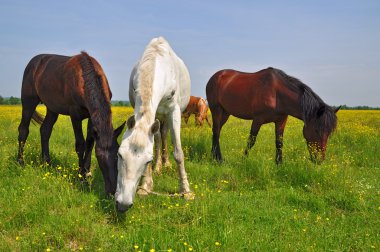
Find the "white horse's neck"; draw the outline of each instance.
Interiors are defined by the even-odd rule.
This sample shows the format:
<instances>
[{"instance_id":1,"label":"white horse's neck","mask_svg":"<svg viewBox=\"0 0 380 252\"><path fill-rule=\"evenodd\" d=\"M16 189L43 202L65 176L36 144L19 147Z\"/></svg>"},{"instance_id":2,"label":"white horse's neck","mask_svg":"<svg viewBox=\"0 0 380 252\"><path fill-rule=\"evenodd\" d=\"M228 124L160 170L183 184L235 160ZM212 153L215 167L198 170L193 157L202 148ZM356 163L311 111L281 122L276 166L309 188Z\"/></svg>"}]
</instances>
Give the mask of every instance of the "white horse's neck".
<instances>
[{"instance_id":1,"label":"white horse's neck","mask_svg":"<svg viewBox=\"0 0 380 252\"><path fill-rule=\"evenodd\" d=\"M152 40L146 48L139 64L138 77L138 82L139 84L138 89L139 97L137 97L135 110L136 120L144 119L150 124L154 122L156 112L160 102L165 92L166 84L162 81L166 76L160 76L166 69L156 69L160 67L158 61L158 57L163 58L171 53L172 49L164 38L160 37Z\"/></svg>"}]
</instances>

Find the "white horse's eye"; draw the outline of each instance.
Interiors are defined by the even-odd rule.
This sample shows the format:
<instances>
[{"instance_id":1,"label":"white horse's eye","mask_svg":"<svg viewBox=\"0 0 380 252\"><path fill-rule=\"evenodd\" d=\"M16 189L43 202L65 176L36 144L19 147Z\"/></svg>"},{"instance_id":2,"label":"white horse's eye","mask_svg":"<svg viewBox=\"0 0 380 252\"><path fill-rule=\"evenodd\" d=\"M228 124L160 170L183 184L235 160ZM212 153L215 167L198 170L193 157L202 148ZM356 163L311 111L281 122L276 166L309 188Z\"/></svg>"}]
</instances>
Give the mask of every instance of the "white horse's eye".
<instances>
[{"instance_id":1,"label":"white horse's eye","mask_svg":"<svg viewBox=\"0 0 380 252\"><path fill-rule=\"evenodd\" d=\"M123 160L123 159L122 155L118 152L117 154L119 159Z\"/></svg>"}]
</instances>

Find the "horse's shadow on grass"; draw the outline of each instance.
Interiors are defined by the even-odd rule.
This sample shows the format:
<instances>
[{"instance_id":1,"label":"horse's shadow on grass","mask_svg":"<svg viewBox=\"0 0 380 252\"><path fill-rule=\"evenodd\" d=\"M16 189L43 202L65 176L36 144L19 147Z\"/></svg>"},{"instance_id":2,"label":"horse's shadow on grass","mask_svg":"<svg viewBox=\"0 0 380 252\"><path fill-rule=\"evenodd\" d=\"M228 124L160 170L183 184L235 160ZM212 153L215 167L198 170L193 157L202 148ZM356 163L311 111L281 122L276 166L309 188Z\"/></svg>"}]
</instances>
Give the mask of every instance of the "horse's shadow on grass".
<instances>
[{"instance_id":1,"label":"horse's shadow on grass","mask_svg":"<svg viewBox=\"0 0 380 252\"><path fill-rule=\"evenodd\" d=\"M100 169L96 163L96 169L92 169L93 176L91 177L88 185L88 189L89 193L95 195L98 199L97 205L104 215L108 215L109 219L109 223L114 224L122 223L125 221L127 213L120 213L116 210L116 206L115 201L113 195L108 195L105 193L103 177L101 173Z\"/></svg>"},{"instance_id":2,"label":"horse's shadow on grass","mask_svg":"<svg viewBox=\"0 0 380 252\"><path fill-rule=\"evenodd\" d=\"M14 154L9 156L7 160L9 171L15 176L22 176L22 170L26 168L26 166L33 166L33 169L41 169L42 173L50 172L56 177L61 177L68 172L73 175L69 180L78 192L78 193L91 194L95 195L98 199L96 204L99 210L103 212L104 215L108 215L111 223L115 224L123 222L126 218L126 214L121 214L117 212L113 196L106 195L104 188L104 183L102 175L96 161L92 163L91 169L93 176L88 178L86 181L81 181L77 168L66 162L58 155L53 152L50 153L51 159L50 164L42 163L40 154L34 155L25 152L24 161L26 162L22 165L17 162L18 156L15 151ZM63 167L67 170L64 172L62 168ZM57 168L61 166L61 170Z\"/></svg>"}]
</instances>

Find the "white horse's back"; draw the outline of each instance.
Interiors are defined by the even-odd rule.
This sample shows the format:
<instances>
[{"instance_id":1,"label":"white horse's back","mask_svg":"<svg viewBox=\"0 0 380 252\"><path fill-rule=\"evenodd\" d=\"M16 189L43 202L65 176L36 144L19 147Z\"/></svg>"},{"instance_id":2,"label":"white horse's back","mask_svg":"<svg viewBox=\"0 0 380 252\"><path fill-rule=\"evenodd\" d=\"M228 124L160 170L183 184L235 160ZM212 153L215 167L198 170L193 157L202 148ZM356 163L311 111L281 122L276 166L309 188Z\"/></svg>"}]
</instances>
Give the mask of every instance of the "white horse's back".
<instances>
[{"instance_id":1,"label":"white horse's back","mask_svg":"<svg viewBox=\"0 0 380 252\"><path fill-rule=\"evenodd\" d=\"M174 102L178 103L182 112L186 107L190 98L190 91L191 85L190 76L187 68L183 61L176 54L172 49L167 41L163 37L159 37L151 40L151 41L146 48L142 57L134 67L131 74L129 89L129 97L132 106L135 108L136 96L141 95L138 91L142 89L147 89L152 88L152 91L157 97L159 101L156 111L160 114L167 110L168 103L165 102L165 98L170 97L171 93L175 90L175 97ZM142 73L140 70L142 66L147 60L154 61L155 69L154 78L152 82L153 87L146 86L142 87L143 83L139 80ZM158 80L158 84L154 82ZM160 80L166 80L163 82Z\"/></svg>"}]
</instances>

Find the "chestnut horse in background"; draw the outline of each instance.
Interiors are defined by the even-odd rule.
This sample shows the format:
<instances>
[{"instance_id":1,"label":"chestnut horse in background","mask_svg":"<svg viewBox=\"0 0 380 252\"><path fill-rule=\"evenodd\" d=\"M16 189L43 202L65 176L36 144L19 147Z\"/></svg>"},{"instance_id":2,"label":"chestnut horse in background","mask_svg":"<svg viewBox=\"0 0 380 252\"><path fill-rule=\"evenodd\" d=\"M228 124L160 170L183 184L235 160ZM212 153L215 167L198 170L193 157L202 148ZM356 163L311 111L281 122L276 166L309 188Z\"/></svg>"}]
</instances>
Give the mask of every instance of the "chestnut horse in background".
<instances>
[{"instance_id":1,"label":"chestnut horse in background","mask_svg":"<svg viewBox=\"0 0 380 252\"><path fill-rule=\"evenodd\" d=\"M289 115L304 121L303 134L306 140L310 154L311 160L318 163L324 160L327 142L330 135L336 127L337 121L336 113L340 108L335 109L324 103L320 97L312 91L312 89L297 79L288 75L279 69L268 68L255 73L246 73L233 70L221 70L214 74L207 83L206 92L209 105L212 114L213 124L213 132L212 155L221 162L222 158L219 142L220 131L230 115L247 120L251 119L253 120L247 146L244 153L248 156L248 151L252 148L254 144L261 125L272 122L275 122L276 146L276 164L282 163L283 132Z\"/></svg>"},{"instance_id":2,"label":"chestnut horse in background","mask_svg":"<svg viewBox=\"0 0 380 252\"><path fill-rule=\"evenodd\" d=\"M182 114L185 122L187 125L189 117L193 114L195 115L195 121L196 125L201 126L203 125L203 121L206 120L209 126L211 127L211 125L209 121L207 113L208 111L208 106L206 102L203 98L199 97L191 96L188 104L185 110Z\"/></svg>"},{"instance_id":3,"label":"chestnut horse in background","mask_svg":"<svg viewBox=\"0 0 380 252\"><path fill-rule=\"evenodd\" d=\"M79 161L79 171L83 182L90 171L91 155L94 144L96 140L96 156L104 178L106 193L114 194L116 190L117 170L117 153L118 147L117 138L123 128L125 123L113 131L110 100L112 95L107 79L99 63L86 53L82 53L72 57L48 54L38 55L31 59L24 72L21 95L22 105L22 117L19 127L19 140L18 160L19 164L24 164L24 146L29 133L29 127L31 119L43 124L40 129L42 150L42 158L44 162L50 163L49 146L49 140L54 125L57 120L59 114L70 115L76 141L75 146ZM45 119L35 111L36 107L40 103L46 104L47 112ZM85 141L82 130L82 122L84 118L89 118L87 128L87 137Z\"/></svg>"}]
</instances>

